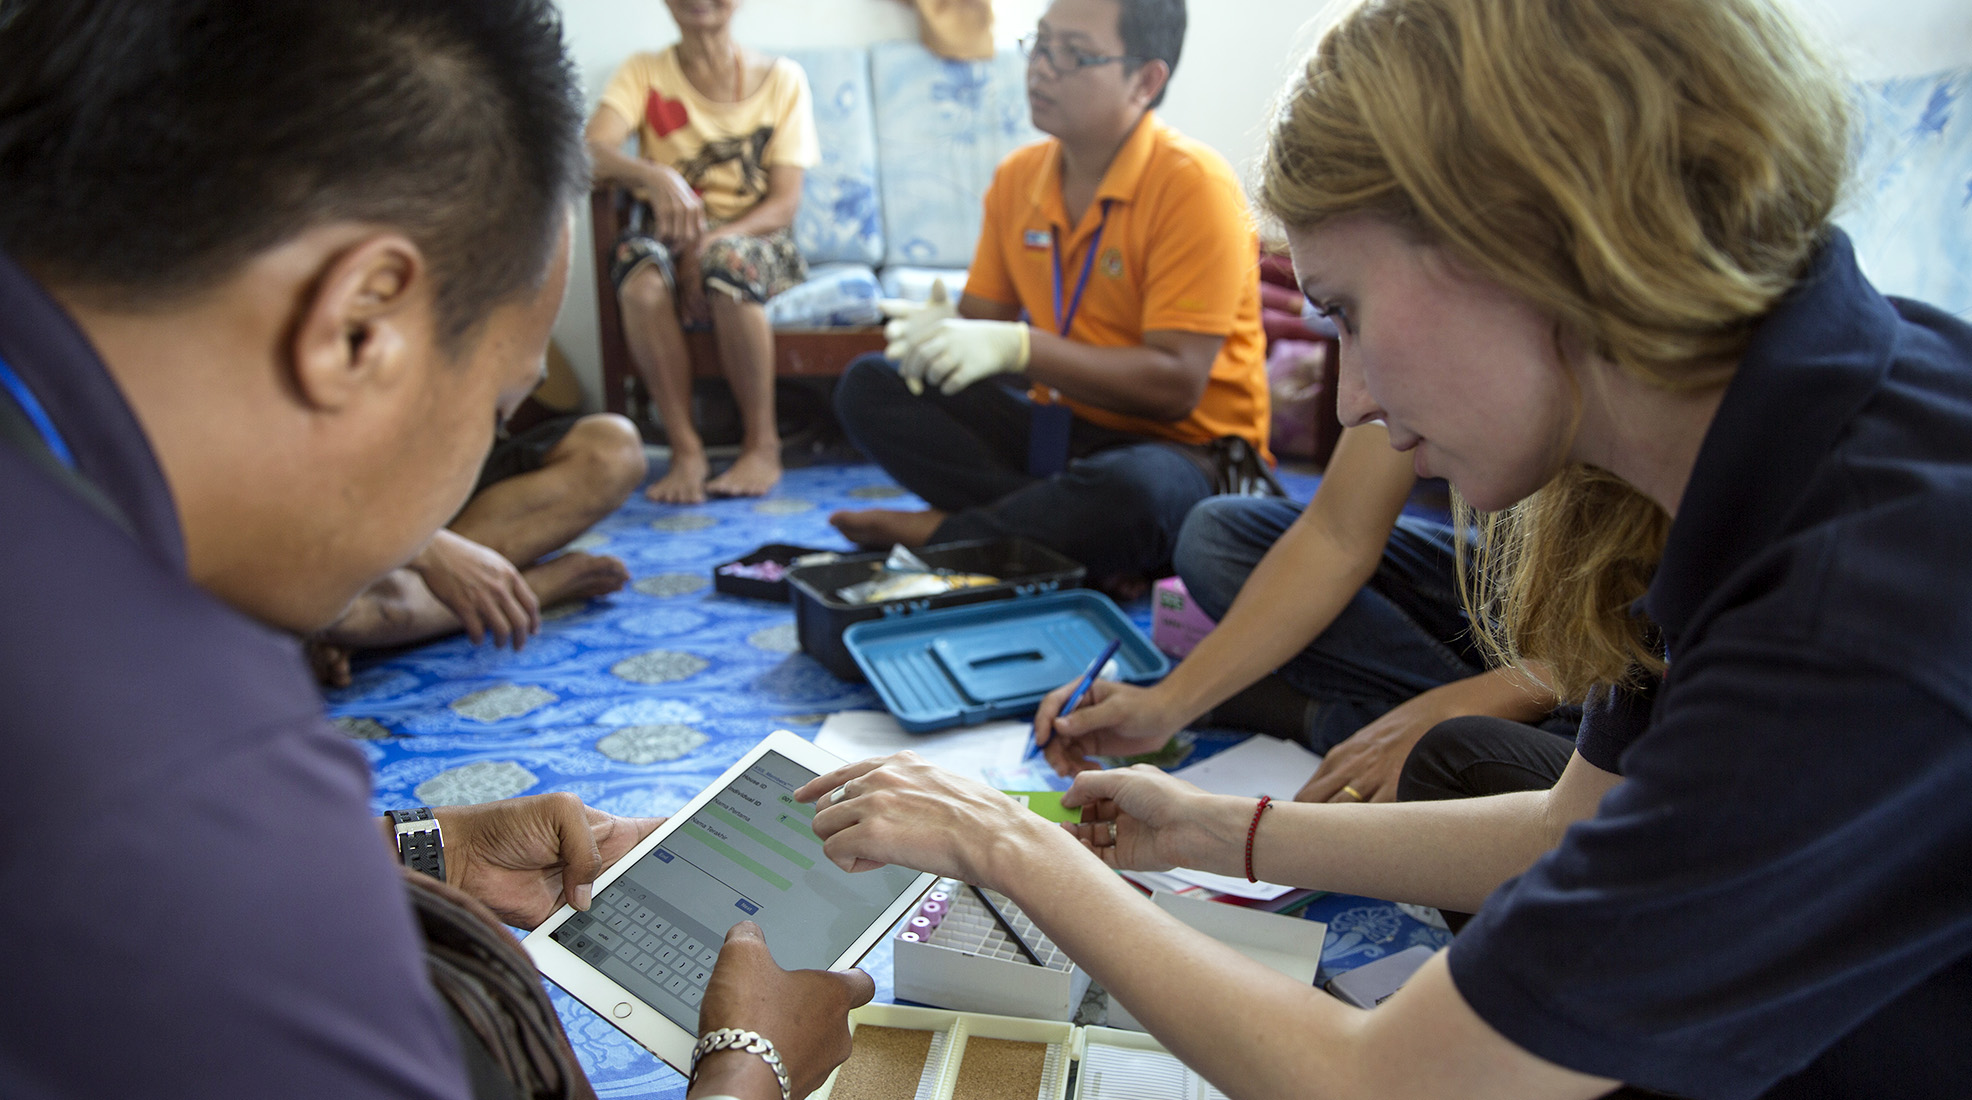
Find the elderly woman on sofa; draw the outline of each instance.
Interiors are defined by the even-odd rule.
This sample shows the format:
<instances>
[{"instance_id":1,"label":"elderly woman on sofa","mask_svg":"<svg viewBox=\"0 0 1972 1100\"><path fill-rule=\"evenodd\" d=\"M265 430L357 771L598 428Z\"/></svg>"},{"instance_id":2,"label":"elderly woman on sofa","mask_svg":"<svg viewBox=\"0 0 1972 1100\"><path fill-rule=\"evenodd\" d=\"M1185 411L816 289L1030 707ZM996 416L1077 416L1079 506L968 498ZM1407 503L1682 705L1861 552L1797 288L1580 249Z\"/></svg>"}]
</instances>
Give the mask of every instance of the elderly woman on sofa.
<instances>
[{"instance_id":1,"label":"elderly woman on sofa","mask_svg":"<svg viewBox=\"0 0 1972 1100\"><path fill-rule=\"evenodd\" d=\"M631 358L652 393L672 451L670 468L646 493L660 503L697 503L713 495L764 495L781 475L780 442L775 422L773 335L763 307L768 298L801 282L806 268L792 238L804 173L819 157L810 93L804 73L794 62L746 50L732 38L730 26L739 0L665 0L682 37L665 51L632 54L611 79L585 131L598 179L626 188L640 203L617 246L611 268ZM708 481L709 459L690 416L692 370L683 325L708 320L715 334L719 357L738 404L744 432L741 454L731 468ZM627 157L621 148L634 130L639 154Z\"/></svg>"}]
</instances>

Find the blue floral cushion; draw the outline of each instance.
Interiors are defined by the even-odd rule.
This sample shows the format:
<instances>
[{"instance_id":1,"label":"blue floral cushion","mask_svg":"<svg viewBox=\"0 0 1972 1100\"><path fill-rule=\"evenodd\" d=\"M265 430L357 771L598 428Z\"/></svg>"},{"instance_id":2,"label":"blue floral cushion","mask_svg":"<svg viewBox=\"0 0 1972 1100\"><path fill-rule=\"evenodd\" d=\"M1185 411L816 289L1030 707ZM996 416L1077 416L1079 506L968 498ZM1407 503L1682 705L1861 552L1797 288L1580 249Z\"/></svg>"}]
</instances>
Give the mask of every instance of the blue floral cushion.
<instances>
[{"instance_id":1,"label":"blue floral cushion","mask_svg":"<svg viewBox=\"0 0 1972 1100\"><path fill-rule=\"evenodd\" d=\"M879 43L870 49L885 245L884 264L954 268L969 267L981 224L981 202L998 162L1014 149L1041 136L1031 126L1024 88L1025 63L1016 50L1003 50L991 61L966 62L941 59L915 42Z\"/></svg>"},{"instance_id":2,"label":"blue floral cushion","mask_svg":"<svg viewBox=\"0 0 1972 1100\"><path fill-rule=\"evenodd\" d=\"M798 247L810 263L848 262L874 265L883 259L884 242L877 190L877 161L868 50L860 47L787 51L786 55L804 68L811 86L821 161L806 173L795 233Z\"/></svg>"},{"instance_id":3,"label":"blue floral cushion","mask_svg":"<svg viewBox=\"0 0 1972 1100\"><path fill-rule=\"evenodd\" d=\"M885 297L915 301L927 301L937 280L943 279L953 300L961 296L968 276L967 269L924 268L901 265L892 265L884 269L879 280Z\"/></svg>"},{"instance_id":4,"label":"blue floral cushion","mask_svg":"<svg viewBox=\"0 0 1972 1100\"><path fill-rule=\"evenodd\" d=\"M770 299L765 308L770 325L775 328L808 328L873 324L883 320L878 303L881 293L876 275L866 264L838 263L812 267L806 281Z\"/></svg>"},{"instance_id":5,"label":"blue floral cushion","mask_svg":"<svg viewBox=\"0 0 1972 1100\"><path fill-rule=\"evenodd\" d=\"M1859 87L1854 104L1856 129L1855 174L1837 220L1853 239L1865 273L1883 293L1921 300L1965 317L1972 317L1972 67L1925 76L1894 79Z\"/></svg>"}]
</instances>

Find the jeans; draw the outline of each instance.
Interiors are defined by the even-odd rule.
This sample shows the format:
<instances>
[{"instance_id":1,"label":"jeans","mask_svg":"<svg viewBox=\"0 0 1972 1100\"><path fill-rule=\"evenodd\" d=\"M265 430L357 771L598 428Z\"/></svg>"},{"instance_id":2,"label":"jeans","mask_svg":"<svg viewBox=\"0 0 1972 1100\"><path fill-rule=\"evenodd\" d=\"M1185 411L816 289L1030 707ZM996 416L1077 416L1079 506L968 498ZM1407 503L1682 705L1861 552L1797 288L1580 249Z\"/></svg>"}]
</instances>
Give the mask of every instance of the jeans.
<instances>
[{"instance_id":1,"label":"jeans","mask_svg":"<svg viewBox=\"0 0 1972 1100\"><path fill-rule=\"evenodd\" d=\"M1407 516L1399 518L1375 574L1316 639L1277 671L1279 678L1315 702L1304 732L1309 747L1322 753L1396 706L1429 689L1484 672L1487 666L1470 636L1455 586L1455 532L1445 524ZM1279 499L1221 496L1199 503L1182 529L1175 557L1177 571L1201 611L1216 620L1222 618L1257 563L1301 513L1301 505Z\"/></svg>"},{"instance_id":2,"label":"jeans","mask_svg":"<svg viewBox=\"0 0 1972 1100\"><path fill-rule=\"evenodd\" d=\"M838 385L834 399L838 416L851 441L905 488L948 516L932 535L932 543L1025 536L1084 564L1093 578L1133 574L1152 577L1166 570L1188 511L1212 491L1201 450L1106 428L1077 418L1070 429L1070 463L1064 472L1043 479L1027 473L1031 402L1006 379L988 379L948 397L930 389L921 396L910 395L894 366L878 354L852 361Z\"/></svg>"}]
</instances>

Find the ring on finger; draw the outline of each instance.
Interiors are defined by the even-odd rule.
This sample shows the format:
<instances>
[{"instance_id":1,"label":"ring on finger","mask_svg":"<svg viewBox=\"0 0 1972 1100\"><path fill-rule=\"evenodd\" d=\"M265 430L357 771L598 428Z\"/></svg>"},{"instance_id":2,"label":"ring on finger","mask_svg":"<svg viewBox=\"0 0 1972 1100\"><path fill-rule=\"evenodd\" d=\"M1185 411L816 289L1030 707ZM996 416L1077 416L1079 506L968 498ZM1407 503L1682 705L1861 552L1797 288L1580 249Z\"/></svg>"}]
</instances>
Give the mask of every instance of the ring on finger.
<instances>
[{"instance_id":1,"label":"ring on finger","mask_svg":"<svg viewBox=\"0 0 1972 1100\"><path fill-rule=\"evenodd\" d=\"M1361 802L1368 800L1352 786L1346 784L1341 788L1342 792L1347 794L1356 801Z\"/></svg>"},{"instance_id":2,"label":"ring on finger","mask_svg":"<svg viewBox=\"0 0 1972 1100\"><path fill-rule=\"evenodd\" d=\"M850 796L847 782L834 790L829 797L829 804L832 806L838 804Z\"/></svg>"},{"instance_id":3,"label":"ring on finger","mask_svg":"<svg viewBox=\"0 0 1972 1100\"><path fill-rule=\"evenodd\" d=\"M1111 847L1117 844L1119 827L1117 821L1113 819L1108 822L1108 843Z\"/></svg>"}]
</instances>

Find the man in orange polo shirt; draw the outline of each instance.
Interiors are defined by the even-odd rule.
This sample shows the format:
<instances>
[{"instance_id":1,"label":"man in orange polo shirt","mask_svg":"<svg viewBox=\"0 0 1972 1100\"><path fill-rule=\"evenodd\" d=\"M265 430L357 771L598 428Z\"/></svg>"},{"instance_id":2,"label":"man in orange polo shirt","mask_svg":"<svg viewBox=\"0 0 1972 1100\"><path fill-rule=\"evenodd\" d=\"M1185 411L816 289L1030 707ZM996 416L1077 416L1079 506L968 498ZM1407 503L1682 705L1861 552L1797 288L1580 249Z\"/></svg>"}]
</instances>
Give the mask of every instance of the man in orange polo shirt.
<instances>
[{"instance_id":1,"label":"man in orange polo shirt","mask_svg":"<svg viewBox=\"0 0 1972 1100\"><path fill-rule=\"evenodd\" d=\"M1186 22L1184 0L1054 0L1028 40L1027 88L1034 125L1052 138L1018 150L1001 163L985 199L982 231L961 302L920 308L892 324L889 352L852 363L838 387L835 404L850 438L899 482L932 505L925 511L869 510L836 513L830 522L857 543L887 547L1017 535L1034 539L1086 564L1094 583L1128 595L1167 565L1187 511L1213 491L1212 442L1235 435L1264 457L1269 413L1258 297L1257 242L1237 180L1221 155L1163 125L1154 114L1180 53Z\"/></svg>"}]
</instances>

